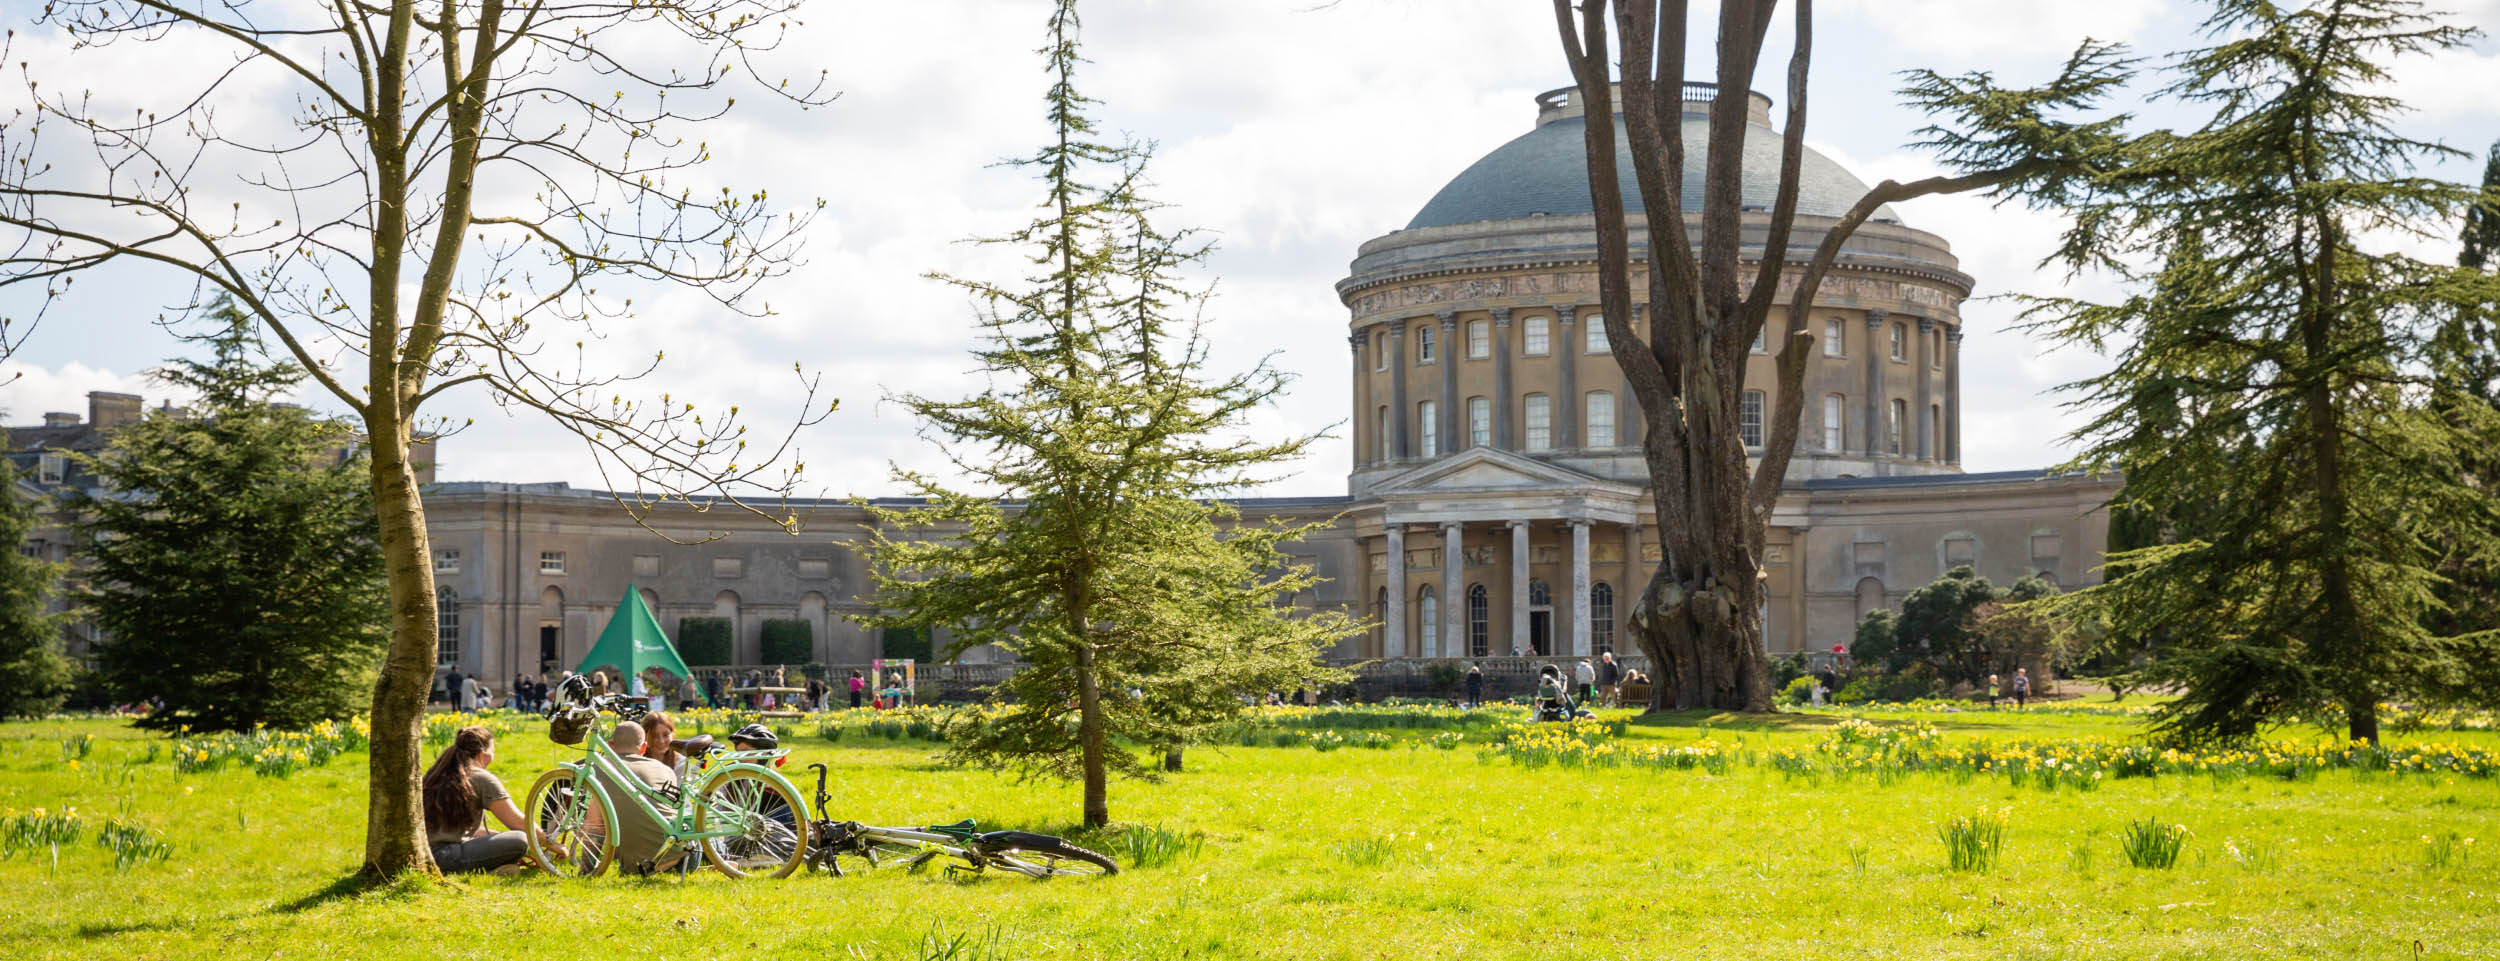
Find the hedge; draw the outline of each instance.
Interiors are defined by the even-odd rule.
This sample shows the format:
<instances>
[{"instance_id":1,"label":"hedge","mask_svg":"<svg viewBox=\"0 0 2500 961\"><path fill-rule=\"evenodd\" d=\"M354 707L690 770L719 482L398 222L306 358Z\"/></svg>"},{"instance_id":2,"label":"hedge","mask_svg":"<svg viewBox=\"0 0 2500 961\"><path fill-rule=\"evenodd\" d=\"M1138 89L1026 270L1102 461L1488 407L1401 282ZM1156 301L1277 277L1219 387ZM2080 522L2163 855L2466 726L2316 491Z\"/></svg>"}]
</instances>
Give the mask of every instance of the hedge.
<instances>
[{"instance_id":1,"label":"hedge","mask_svg":"<svg viewBox=\"0 0 2500 961\"><path fill-rule=\"evenodd\" d=\"M723 617L704 616L696 617L682 617L679 623L678 642L681 655L689 666L716 666L732 664L734 659L733 628L731 620Z\"/></svg>"},{"instance_id":2,"label":"hedge","mask_svg":"<svg viewBox=\"0 0 2500 961\"><path fill-rule=\"evenodd\" d=\"M761 624L761 661L765 664L786 665L807 663L814 659L812 632L809 622L795 619L767 619Z\"/></svg>"}]
</instances>

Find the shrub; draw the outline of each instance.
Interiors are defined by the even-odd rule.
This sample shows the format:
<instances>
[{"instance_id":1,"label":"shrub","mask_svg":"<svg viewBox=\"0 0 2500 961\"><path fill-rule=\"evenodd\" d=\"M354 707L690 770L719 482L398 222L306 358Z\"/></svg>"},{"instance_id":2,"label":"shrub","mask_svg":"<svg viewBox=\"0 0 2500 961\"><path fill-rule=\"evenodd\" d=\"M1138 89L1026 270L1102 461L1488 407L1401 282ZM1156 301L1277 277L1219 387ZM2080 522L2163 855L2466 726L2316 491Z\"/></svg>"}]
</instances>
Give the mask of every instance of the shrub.
<instances>
[{"instance_id":1,"label":"shrub","mask_svg":"<svg viewBox=\"0 0 2500 961\"><path fill-rule=\"evenodd\" d=\"M1816 679L1811 676L1799 676L1789 681L1781 691L1779 698L1783 703L1794 705L1804 705L1811 701L1813 691L1817 683Z\"/></svg>"},{"instance_id":2,"label":"shrub","mask_svg":"<svg viewBox=\"0 0 2500 961\"><path fill-rule=\"evenodd\" d=\"M768 664L803 664L813 660L813 643L811 626L808 621L793 619L768 619L761 623L761 662Z\"/></svg>"},{"instance_id":3,"label":"shrub","mask_svg":"<svg viewBox=\"0 0 2500 961\"><path fill-rule=\"evenodd\" d=\"M2138 868L2168 869L2174 866L2183 847L2188 831L2184 825L2162 823L2156 817L2130 822L2121 836L2122 846L2131 865Z\"/></svg>"},{"instance_id":4,"label":"shrub","mask_svg":"<svg viewBox=\"0 0 2500 961\"><path fill-rule=\"evenodd\" d=\"M728 618L707 616L681 618L679 623L678 642L680 651L689 666L719 666L733 663L734 656L732 623Z\"/></svg>"}]
</instances>

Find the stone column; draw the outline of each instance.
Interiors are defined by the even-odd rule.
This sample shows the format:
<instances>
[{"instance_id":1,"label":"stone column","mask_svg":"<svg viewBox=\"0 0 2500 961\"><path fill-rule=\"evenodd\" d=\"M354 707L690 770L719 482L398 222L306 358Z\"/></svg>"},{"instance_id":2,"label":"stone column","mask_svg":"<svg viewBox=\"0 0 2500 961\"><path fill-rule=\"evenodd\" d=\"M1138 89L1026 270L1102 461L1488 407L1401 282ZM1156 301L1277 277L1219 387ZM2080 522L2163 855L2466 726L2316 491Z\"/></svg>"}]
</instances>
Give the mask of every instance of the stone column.
<instances>
[{"instance_id":1,"label":"stone column","mask_svg":"<svg viewBox=\"0 0 2500 961\"><path fill-rule=\"evenodd\" d=\"M1504 307L1491 308L1493 323L1493 357L1495 368L1495 385L1492 406L1492 446L1506 450L1516 450L1512 432L1513 392L1511 366L1511 347L1512 309Z\"/></svg>"},{"instance_id":2,"label":"stone column","mask_svg":"<svg viewBox=\"0 0 2500 961\"><path fill-rule=\"evenodd\" d=\"M1409 322L1405 319L1390 321L1391 359L1390 365L1392 442L1386 459L1393 462L1411 457L1414 449L1411 442L1410 423L1412 412L1409 408L1407 392L1408 368L1406 358L1406 333Z\"/></svg>"},{"instance_id":3,"label":"stone column","mask_svg":"<svg viewBox=\"0 0 2500 961\"><path fill-rule=\"evenodd\" d=\"M1464 621L1462 524L1455 522L1443 522L1442 529L1444 571L1443 575L1441 633L1437 650L1433 656L1456 657L1462 651L1466 627Z\"/></svg>"},{"instance_id":4,"label":"stone column","mask_svg":"<svg viewBox=\"0 0 2500 961\"><path fill-rule=\"evenodd\" d=\"M1359 331L1348 336L1353 376L1351 384L1354 408L1352 433L1358 437L1365 431L1378 431L1377 419L1373 412L1368 379L1364 367L1364 343L1368 335ZM1387 438L1376 438L1373 450L1385 452ZM1366 463L1358 443L1354 458L1356 463ZM1374 460L1386 460L1383 456Z\"/></svg>"},{"instance_id":5,"label":"stone column","mask_svg":"<svg viewBox=\"0 0 2500 961\"><path fill-rule=\"evenodd\" d=\"M1508 644L1523 649L1527 646L1531 631L1529 614L1530 556L1530 524L1526 521L1511 521L1509 525L1511 540L1509 626Z\"/></svg>"},{"instance_id":6,"label":"stone column","mask_svg":"<svg viewBox=\"0 0 2500 961\"><path fill-rule=\"evenodd\" d=\"M1576 376L1577 362L1585 344L1577 336L1577 306L1557 307L1556 342L1549 346L1558 366L1558 394L1550 408L1555 422L1551 426L1552 446L1558 450L1573 450L1579 447L1581 407Z\"/></svg>"},{"instance_id":7,"label":"stone column","mask_svg":"<svg viewBox=\"0 0 2500 961\"><path fill-rule=\"evenodd\" d=\"M1407 595L1404 531L1402 525L1390 524L1385 527L1387 559L1385 578L1387 601L1384 607L1384 640L1382 656L1392 658L1408 656L1406 649L1407 628L1405 615L1410 600Z\"/></svg>"},{"instance_id":8,"label":"stone column","mask_svg":"<svg viewBox=\"0 0 2500 961\"><path fill-rule=\"evenodd\" d=\"M1932 395L1931 374L1935 360L1931 346L1935 321L1929 317L1918 317L1916 327L1918 334L1918 349L1914 358L1917 368L1916 404L1913 418L1916 424L1915 457L1922 461L1935 459L1936 441L1931 435L1928 413Z\"/></svg>"},{"instance_id":9,"label":"stone column","mask_svg":"<svg viewBox=\"0 0 2500 961\"><path fill-rule=\"evenodd\" d=\"M1871 309L1866 313L1865 326L1866 331L1863 400L1865 451L1870 458L1883 455L1884 431L1879 411L1883 404L1881 365L1889 350L1884 329L1887 312L1880 309Z\"/></svg>"},{"instance_id":10,"label":"stone column","mask_svg":"<svg viewBox=\"0 0 2500 961\"><path fill-rule=\"evenodd\" d=\"M1616 415L1619 446L1638 448L1645 446L1641 428L1642 409L1635 396L1628 373L1618 364L1620 379L1620 391L1616 404ZM1635 337L1640 334L1645 313L1645 305L1636 304L1632 308L1631 317L1627 319L1627 327Z\"/></svg>"},{"instance_id":11,"label":"stone column","mask_svg":"<svg viewBox=\"0 0 2500 961\"><path fill-rule=\"evenodd\" d=\"M1570 641L1564 653L1568 656L1589 656L1591 647L1589 590L1591 586L1590 559L1590 521L1584 520L1571 520L1571 598L1569 608L1571 612Z\"/></svg>"},{"instance_id":12,"label":"stone column","mask_svg":"<svg viewBox=\"0 0 2500 961\"><path fill-rule=\"evenodd\" d=\"M1945 333L1947 346L1945 358L1946 370L1944 425L1944 458L1947 464L1960 464L1959 427L1959 345L1962 339L1962 332L1958 323L1948 327Z\"/></svg>"},{"instance_id":13,"label":"stone column","mask_svg":"<svg viewBox=\"0 0 2500 961\"><path fill-rule=\"evenodd\" d=\"M1457 335L1457 323L1454 312L1444 311L1437 314L1441 345L1435 358L1441 372L1440 423L1435 429L1439 430L1441 456L1447 457L1460 449L1458 427L1459 419L1456 372L1465 347Z\"/></svg>"}]
</instances>

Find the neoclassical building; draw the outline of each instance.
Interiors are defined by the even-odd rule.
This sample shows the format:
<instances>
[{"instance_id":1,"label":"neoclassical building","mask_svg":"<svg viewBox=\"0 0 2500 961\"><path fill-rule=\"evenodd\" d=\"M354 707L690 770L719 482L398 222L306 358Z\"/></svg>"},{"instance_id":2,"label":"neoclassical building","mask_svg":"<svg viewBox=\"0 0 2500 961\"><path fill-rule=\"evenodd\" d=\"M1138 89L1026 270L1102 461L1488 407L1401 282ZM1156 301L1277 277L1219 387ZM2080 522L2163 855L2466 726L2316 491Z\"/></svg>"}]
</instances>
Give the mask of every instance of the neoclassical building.
<instances>
[{"instance_id":1,"label":"neoclassical building","mask_svg":"<svg viewBox=\"0 0 2500 961\"><path fill-rule=\"evenodd\" d=\"M1628 649L1626 610L1659 558L1656 521L1637 447L1638 414L1598 322L1594 235L1576 90L1540 94L1533 127L1460 170L1403 227L1362 245L1336 290L1348 312L1354 465L1344 496L1244 499L1245 516L1336 522L1293 549L1328 581L1294 603L1352 610L1375 624L1335 652L1345 658L1454 657ZM1961 304L1973 288L1945 238L1910 227L1887 209L1853 235L1809 311L1819 354L1808 369L1801 440L1767 537L1766 645L1774 652L1825 650L1848 639L1858 618L1962 563L2001 583L2036 574L2070 587L2091 581L2105 546L2104 504L2116 480L2030 471L1965 474L1960 409ZM856 543L865 514L840 501L798 505L814 514L804 537L724 514L652 517L660 529L727 534L691 547L665 542L628 519L607 494L551 484L437 484L426 497L443 593L445 663L495 676L578 660L629 583L642 590L667 628L688 615L731 618L740 662L756 663L764 620L806 621L821 662L862 663L895 644L845 617L876 609ZM1807 250L1867 188L1828 157L1805 155L1793 245ZM1744 149L1746 232L1757 256L1781 147L1764 98L1756 94ZM1687 177L1677 203L1698 215L1708 84L1686 86ZM1759 443L1773 358L1756 343L1745 406L1747 439ZM1617 158L1628 208L1643 210L1628 155ZM1648 248L1636 216L1634 259Z\"/></svg>"}]
</instances>

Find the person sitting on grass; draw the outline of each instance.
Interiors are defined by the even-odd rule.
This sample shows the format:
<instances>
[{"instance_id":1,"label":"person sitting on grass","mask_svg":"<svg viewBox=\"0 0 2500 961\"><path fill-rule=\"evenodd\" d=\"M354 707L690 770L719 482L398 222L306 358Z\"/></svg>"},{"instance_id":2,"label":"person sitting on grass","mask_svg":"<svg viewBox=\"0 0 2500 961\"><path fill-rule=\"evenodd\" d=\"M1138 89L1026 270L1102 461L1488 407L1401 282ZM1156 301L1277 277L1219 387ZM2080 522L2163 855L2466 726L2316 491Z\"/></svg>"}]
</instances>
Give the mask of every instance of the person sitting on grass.
<instances>
[{"instance_id":1,"label":"person sitting on grass","mask_svg":"<svg viewBox=\"0 0 2500 961\"><path fill-rule=\"evenodd\" d=\"M677 725L672 716L664 712L646 713L639 723L645 730L646 744L643 750L643 756L667 766L678 779L682 780L689 759L677 749L673 740Z\"/></svg>"},{"instance_id":2,"label":"person sitting on grass","mask_svg":"<svg viewBox=\"0 0 2500 961\"><path fill-rule=\"evenodd\" d=\"M1552 664L1540 667L1536 698L1539 719L1550 717L1566 720L1571 717L1572 713L1559 672Z\"/></svg>"},{"instance_id":3,"label":"person sitting on grass","mask_svg":"<svg viewBox=\"0 0 2500 961\"><path fill-rule=\"evenodd\" d=\"M500 780L488 770L494 758L492 733L482 726L461 728L447 748L438 757L421 781L422 808L432 855L438 867L446 873L477 872L518 873L525 868L519 863L528 852L528 839L521 828L528 823ZM491 811L508 830L493 832L484 825L484 813Z\"/></svg>"},{"instance_id":4,"label":"person sitting on grass","mask_svg":"<svg viewBox=\"0 0 2500 961\"><path fill-rule=\"evenodd\" d=\"M662 852L667 840L665 826L634 803L632 786L617 783L603 771L600 775L620 822L615 833L615 858L622 872L632 874L673 868L684 855L683 850ZM642 755L647 733L637 721L620 721L611 729L607 744L622 761L627 771L651 789L674 799L680 785L676 774L668 765ZM652 802L661 817L673 817L676 806L670 799Z\"/></svg>"}]
</instances>

